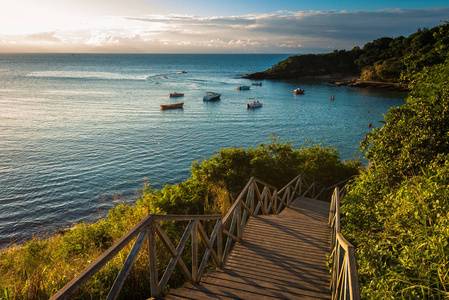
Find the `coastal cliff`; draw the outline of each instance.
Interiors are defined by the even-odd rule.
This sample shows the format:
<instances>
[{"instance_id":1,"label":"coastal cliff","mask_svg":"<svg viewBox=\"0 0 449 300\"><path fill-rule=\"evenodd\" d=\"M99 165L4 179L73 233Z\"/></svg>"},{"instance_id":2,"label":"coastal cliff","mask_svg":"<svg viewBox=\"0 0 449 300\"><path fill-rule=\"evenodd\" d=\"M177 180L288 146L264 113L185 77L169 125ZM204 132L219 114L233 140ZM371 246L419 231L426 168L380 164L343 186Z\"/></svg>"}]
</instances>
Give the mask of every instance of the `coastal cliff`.
<instances>
[{"instance_id":1,"label":"coastal cliff","mask_svg":"<svg viewBox=\"0 0 449 300\"><path fill-rule=\"evenodd\" d=\"M264 71L244 75L243 78L254 79L284 79L311 78L323 79L343 85L358 87L368 87L395 90L408 90L407 86L413 75L424 69L444 62L449 52L449 22L431 29L423 28L408 37L401 36L396 38L382 37L366 44L361 48L356 46L351 50L335 50L331 53L298 55L291 56Z\"/></svg>"},{"instance_id":2,"label":"coastal cliff","mask_svg":"<svg viewBox=\"0 0 449 300\"><path fill-rule=\"evenodd\" d=\"M360 72L359 68L355 62L360 55L360 49L354 49L350 51L342 50L331 53L323 54L317 54L299 55L291 56L275 65L271 68L265 71L244 75L243 78L256 79L284 79L299 78L313 76L325 76L331 74L338 78L345 76L356 76Z\"/></svg>"}]
</instances>

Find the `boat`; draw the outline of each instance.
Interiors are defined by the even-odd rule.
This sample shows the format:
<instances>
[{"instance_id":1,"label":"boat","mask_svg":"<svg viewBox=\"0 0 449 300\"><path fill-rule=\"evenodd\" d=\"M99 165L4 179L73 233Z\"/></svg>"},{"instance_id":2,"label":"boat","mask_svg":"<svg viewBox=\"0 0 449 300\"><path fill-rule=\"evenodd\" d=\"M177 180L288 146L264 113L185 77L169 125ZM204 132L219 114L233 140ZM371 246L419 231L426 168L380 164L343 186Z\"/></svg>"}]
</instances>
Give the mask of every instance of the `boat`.
<instances>
[{"instance_id":1,"label":"boat","mask_svg":"<svg viewBox=\"0 0 449 300\"><path fill-rule=\"evenodd\" d=\"M236 88L238 89L236 90L250 90L250 86L240 86Z\"/></svg>"},{"instance_id":2,"label":"boat","mask_svg":"<svg viewBox=\"0 0 449 300\"><path fill-rule=\"evenodd\" d=\"M173 93L169 93L170 97L182 97L185 95L183 93L179 93L175 92Z\"/></svg>"},{"instance_id":3,"label":"boat","mask_svg":"<svg viewBox=\"0 0 449 300\"><path fill-rule=\"evenodd\" d=\"M305 90L303 89L298 88L294 90L294 94L304 94L305 92Z\"/></svg>"},{"instance_id":4,"label":"boat","mask_svg":"<svg viewBox=\"0 0 449 300\"><path fill-rule=\"evenodd\" d=\"M255 82L257 83L252 83L252 85L257 86L262 86L262 82Z\"/></svg>"},{"instance_id":5,"label":"boat","mask_svg":"<svg viewBox=\"0 0 449 300\"><path fill-rule=\"evenodd\" d=\"M212 92L207 92L205 97L204 95L203 100L206 101L214 101L220 99L221 94L220 93Z\"/></svg>"},{"instance_id":6,"label":"boat","mask_svg":"<svg viewBox=\"0 0 449 300\"><path fill-rule=\"evenodd\" d=\"M176 109L182 109L184 104L183 102L181 103L170 104L164 105L160 105L161 109L161 110Z\"/></svg>"},{"instance_id":7,"label":"boat","mask_svg":"<svg viewBox=\"0 0 449 300\"><path fill-rule=\"evenodd\" d=\"M262 103L261 103L258 101L257 101L252 98L250 98L250 100L247 104L247 106L246 104L247 109L250 109L262 107Z\"/></svg>"},{"instance_id":8,"label":"boat","mask_svg":"<svg viewBox=\"0 0 449 300\"><path fill-rule=\"evenodd\" d=\"M187 72L185 71L181 71L181 74L187 74Z\"/></svg>"}]
</instances>

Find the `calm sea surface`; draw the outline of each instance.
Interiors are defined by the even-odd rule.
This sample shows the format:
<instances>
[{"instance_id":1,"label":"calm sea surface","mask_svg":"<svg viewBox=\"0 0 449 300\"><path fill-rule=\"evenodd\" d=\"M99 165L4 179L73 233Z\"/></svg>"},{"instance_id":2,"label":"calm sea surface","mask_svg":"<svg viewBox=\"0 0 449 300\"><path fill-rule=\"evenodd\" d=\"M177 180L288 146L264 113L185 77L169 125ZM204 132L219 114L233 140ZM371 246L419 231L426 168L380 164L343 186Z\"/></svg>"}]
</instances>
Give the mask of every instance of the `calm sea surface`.
<instances>
[{"instance_id":1,"label":"calm sea surface","mask_svg":"<svg viewBox=\"0 0 449 300\"><path fill-rule=\"evenodd\" d=\"M244 74L267 69L288 56L284 55L59 55L0 55L0 246L29 237L33 234L49 232L76 222L95 220L113 206L112 195L119 194L131 199L136 190L140 190L146 181L159 190L163 185L176 183L188 179L190 166L193 161L208 158L221 148L235 146L254 147L268 139L268 135L273 133L284 141L292 141L298 149L307 139L327 145L331 144L340 151L342 160L359 154L358 145L369 130L368 123L378 126L389 108L403 104L404 94L374 91L336 86L316 81L263 81L263 86L252 86L250 91L237 91L237 85L250 85L251 81L239 77ZM202 98L208 90L222 93L221 101L204 103ZM161 111L159 105L184 101L184 110ZM254 98L263 103L263 107L255 110L246 110L247 98ZM186 93L184 98L169 99L169 91ZM304 88L307 94L295 96L292 91L298 87ZM335 102L329 101L330 95L335 95Z\"/></svg>"}]
</instances>

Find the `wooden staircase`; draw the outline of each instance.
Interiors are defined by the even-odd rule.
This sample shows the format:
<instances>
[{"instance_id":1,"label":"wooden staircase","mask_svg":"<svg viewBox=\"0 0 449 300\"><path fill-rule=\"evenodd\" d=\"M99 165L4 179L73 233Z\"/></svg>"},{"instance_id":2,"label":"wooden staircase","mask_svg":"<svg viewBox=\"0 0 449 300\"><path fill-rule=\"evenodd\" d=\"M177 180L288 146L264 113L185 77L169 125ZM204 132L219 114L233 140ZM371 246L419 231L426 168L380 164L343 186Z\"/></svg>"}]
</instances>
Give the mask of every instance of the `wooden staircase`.
<instances>
[{"instance_id":1,"label":"wooden staircase","mask_svg":"<svg viewBox=\"0 0 449 300\"><path fill-rule=\"evenodd\" d=\"M340 200L344 194L338 187L342 182L328 188L300 174L280 190L253 177L248 182L229 210L225 215L149 215L144 218L85 269L54 295L51 300L67 299L123 249L135 241L107 297L108 300L116 300L142 248L147 248L150 271L149 281L152 298L162 298L175 268L179 270L188 282L182 289L172 289L165 298L170 299L334 299L360 300L354 248L340 233ZM174 245L164 229L164 222L189 222L183 234ZM158 253L170 256L169 261L159 266ZM191 259L190 267L184 262L183 255L188 252ZM326 194L332 190L331 203L316 199L330 199ZM215 222L215 226L203 226L203 222ZM331 274L327 265L328 257L331 257ZM206 273L211 266L215 266L217 271Z\"/></svg>"},{"instance_id":2,"label":"wooden staircase","mask_svg":"<svg viewBox=\"0 0 449 300\"><path fill-rule=\"evenodd\" d=\"M292 202L289 208L284 209L279 215L258 216L250 219L244 229L242 241L235 245L223 269L206 275L198 285L188 284L180 290L171 290L165 299L327 299L331 298L329 270L326 265L326 254L330 254L331 229L328 224L329 208L329 203L322 201L301 197Z\"/></svg>"}]
</instances>

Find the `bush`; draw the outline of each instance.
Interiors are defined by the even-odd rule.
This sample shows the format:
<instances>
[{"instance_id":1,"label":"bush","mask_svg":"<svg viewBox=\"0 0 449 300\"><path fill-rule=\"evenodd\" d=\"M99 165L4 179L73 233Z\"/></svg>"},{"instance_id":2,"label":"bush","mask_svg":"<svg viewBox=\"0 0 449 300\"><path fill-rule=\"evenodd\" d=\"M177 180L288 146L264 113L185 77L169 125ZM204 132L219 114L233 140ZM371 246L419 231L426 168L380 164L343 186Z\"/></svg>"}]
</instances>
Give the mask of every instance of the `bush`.
<instances>
[{"instance_id":1,"label":"bush","mask_svg":"<svg viewBox=\"0 0 449 300\"><path fill-rule=\"evenodd\" d=\"M447 259L449 252L449 230L447 226L449 219L449 154L449 117L448 113L449 99L449 62L430 68L414 76L411 93L403 106L389 110L385 125L379 129L375 129L361 145L370 161L370 165L348 188L348 193L343 202L342 210L343 234L356 246L356 252L361 290L363 298L396 299L400 298L421 299L445 299L449 297L449 263Z\"/></svg>"}]
</instances>

